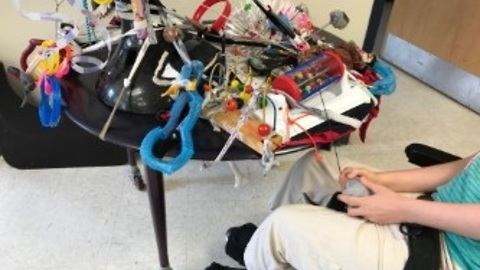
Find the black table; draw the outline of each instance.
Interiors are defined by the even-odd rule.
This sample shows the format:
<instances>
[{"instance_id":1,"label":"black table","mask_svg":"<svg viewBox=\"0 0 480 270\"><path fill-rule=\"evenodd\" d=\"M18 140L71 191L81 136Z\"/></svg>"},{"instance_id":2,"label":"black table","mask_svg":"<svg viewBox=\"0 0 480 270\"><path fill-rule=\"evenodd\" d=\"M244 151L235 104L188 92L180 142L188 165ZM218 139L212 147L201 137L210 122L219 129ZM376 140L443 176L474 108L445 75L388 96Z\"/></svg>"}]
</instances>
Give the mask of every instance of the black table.
<instances>
[{"instance_id":1,"label":"black table","mask_svg":"<svg viewBox=\"0 0 480 270\"><path fill-rule=\"evenodd\" d=\"M77 167L122 165L128 163L124 148L100 140L87 133L67 118L63 118L55 128L45 128L40 123L38 115L38 107L26 103L24 107L18 108L22 101L21 96L17 93L9 82L4 65L0 60L0 154L9 165L18 169L35 169L56 168ZM75 155L70 154L75 151Z\"/></svg>"},{"instance_id":2,"label":"black table","mask_svg":"<svg viewBox=\"0 0 480 270\"><path fill-rule=\"evenodd\" d=\"M70 119L81 127L95 136L98 136L112 108L104 104L97 96L94 90L95 82L99 74L80 75L72 71L62 82L63 95L66 105L64 112ZM108 142L127 148L131 165L135 164L135 156L146 133L161 123L155 115L139 114L117 111L105 139ZM165 207L164 180L162 173L154 171L146 166L146 182L160 262L162 269L170 269L167 244L166 211ZM200 119L194 129L193 134L195 153L193 159L206 160L214 160L224 145L230 134L224 132L215 132L208 121ZM225 156L223 160L234 160L257 159L261 156L239 141L235 141ZM173 137L157 145L157 156L169 155L175 156L179 149L179 141ZM369 114L374 104L362 104L343 114L361 119ZM339 129L349 130L351 127L332 122L321 124L320 130ZM282 153L286 153L293 149L287 149Z\"/></svg>"}]
</instances>

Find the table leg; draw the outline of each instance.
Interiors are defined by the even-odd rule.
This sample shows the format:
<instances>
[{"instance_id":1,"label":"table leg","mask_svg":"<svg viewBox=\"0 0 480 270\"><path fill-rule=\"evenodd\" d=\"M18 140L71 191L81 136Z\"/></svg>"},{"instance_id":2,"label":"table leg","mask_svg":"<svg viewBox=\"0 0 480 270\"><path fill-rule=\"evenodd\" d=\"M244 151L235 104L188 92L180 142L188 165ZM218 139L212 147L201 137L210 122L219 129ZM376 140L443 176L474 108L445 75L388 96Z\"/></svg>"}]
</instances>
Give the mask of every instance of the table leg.
<instances>
[{"instance_id":1,"label":"table leg","mask_svg":"<svg viewBox=\"0 0 480 270\"><path fill-rule=\"evenodd\" d=\"M147 190L150 206L156 240L160 262L161 269L166 270L171 269L169 263L167 243L166 211L165 201L164 178L162 172L157 172L151 169L147 166L145 166L146 170Z\"/></svg>"}]
</instances>

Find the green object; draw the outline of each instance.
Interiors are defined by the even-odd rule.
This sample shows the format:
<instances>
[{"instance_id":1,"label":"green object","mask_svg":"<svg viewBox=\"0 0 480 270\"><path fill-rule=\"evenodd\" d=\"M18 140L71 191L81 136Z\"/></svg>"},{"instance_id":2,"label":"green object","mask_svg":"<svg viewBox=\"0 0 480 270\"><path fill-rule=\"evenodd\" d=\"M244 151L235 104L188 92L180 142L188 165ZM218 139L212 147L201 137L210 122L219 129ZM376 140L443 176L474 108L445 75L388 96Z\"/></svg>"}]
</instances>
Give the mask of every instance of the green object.
<instances>
[{"instance_id":1,"label":"green object","mask_svg":"<svg viewBox=\"0 0 480 270\"><path fill-rule=\"evenodd\" d=\"M260 109L261 109L265 108L267 104L266 103L266 96L262 94L260 94L257 99L257 103Z\"/></svg>"},{"instance_id":2,"label":"green object","mask_svg":"<svg viewBox=\"0 0 480 270\"><path fill-rule=\"evenodd\" d=\"M250 3L248 3L244 5L244 11L248 11L251 10L252 6L252 4Z\"/></svg>"},{"instance_id":3,"label":"green object","mask_svg":"<svg viewBox=\"0 0 480 270\"><path fill-rule=\"evenodd\" d=\"M243 91L245 86L246 85L242 82L240 82L238 88L239 91Z\"/></svg>"}]
</instances>

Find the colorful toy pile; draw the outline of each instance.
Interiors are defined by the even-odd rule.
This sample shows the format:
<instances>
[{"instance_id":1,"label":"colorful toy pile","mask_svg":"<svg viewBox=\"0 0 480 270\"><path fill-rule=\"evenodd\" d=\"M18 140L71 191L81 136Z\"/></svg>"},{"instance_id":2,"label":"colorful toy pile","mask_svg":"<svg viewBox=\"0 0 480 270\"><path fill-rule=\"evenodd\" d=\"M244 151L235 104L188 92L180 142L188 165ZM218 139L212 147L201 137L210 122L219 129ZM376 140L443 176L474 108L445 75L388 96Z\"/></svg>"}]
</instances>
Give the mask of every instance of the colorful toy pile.
<instances>
[{"instance_id":1,"label":"colorful toy pile","mask_svg":"<svg viewBox=\"0 0 480 270\"><path fill-rule=\"evenodd\" d=\"M322 33L326 27L345 28L350 20L344 12L337 10L331 12L329 21L322 27L314 27L307 7L280 0L248 0L234 8L228 0L204 0L191 17L179 14L163 5L160 0L94 0L90 3L84 0L66 0L86 18L80 23L60 13L39 13L23 11L20 0L12 0L20 14L32 20L49 20L61 25L56 40L32 40L21 58L21 69L10 67L9 72L24 83L25 91L24 103L32 91L41 91L39 111L41 123L47 127L55 127L61 117L61 80L68 80L68 73L99 73L97 88L100 99L113 108L99 137L104 139L116 111L121 110L146 114L159 114L164 115L166 124L151 131L142 142L140 154L145 163L154 169L170 174L181 168L193 156L194 148L191 138L192 127L199 117L209 120L214 127L230 132L230 138L215 161L220 161L234 139L238 139L262 155L266 171L274 164L274 151L292 143L298 134L307 133L312 143L320 142L307 131L330 119L351 126L353 130L361 126L362 121L342 115L346 110L364 103L376 103L378 96L393 93L395 86L395 79L389 67L351 42L336 47L324 40ZM182 147L180 156L165 162L151 153L156 140L164 140L176 127L181 131ZM223 4L223 10L214 21L203 20L205 13L216 13L210 7ZM142 107L125 94L137 90L142 91ZM189 114L181 121L180 116L183 108L189 105Z\"/></svg>"}]
</instances>

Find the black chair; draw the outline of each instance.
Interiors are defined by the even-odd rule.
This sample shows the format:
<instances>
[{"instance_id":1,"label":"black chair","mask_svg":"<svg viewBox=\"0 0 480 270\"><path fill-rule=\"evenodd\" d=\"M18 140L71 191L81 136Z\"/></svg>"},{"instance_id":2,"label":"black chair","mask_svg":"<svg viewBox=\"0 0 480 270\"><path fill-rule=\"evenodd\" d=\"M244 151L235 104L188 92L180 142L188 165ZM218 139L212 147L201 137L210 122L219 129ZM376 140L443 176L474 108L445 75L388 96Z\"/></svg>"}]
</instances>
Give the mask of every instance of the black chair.
<instances>
[{"instance_id":1,"label":"black chair","mask_svg":"<svg viewBox=\"0 0 480 270\"><path fill-rule=\"evenodd\" d=\"M122 165L128 163L125 149L103 141L89 134L70 121L67 117L63 117L56 128L44 128L39 121L37 108L28 104L20 109L21 99L15 93L8 83L4 65L0 61L0 136L1 154L10 166L20 169L59 168L72 167Z\"/></svg>"},{"instance_id":2,"label":"black chair","mask_svg":"<svg viewBox=\"0 0 480 270\"><path fill-rule=\"evenodd\" d=\"M446 152L421 143L412 143L405 148L405 153L410 163L414 164L418 166L423 167L454 161L460 159L460 157Z\"/></svg>"},{"instance_id":3,"label":"black chair","mask_svg":"<svg viewBox=\"0 0 480 270\"><path fill-rule=\"evenodd\" d=\"M419 269L426 270L430 269L434 270L439 269L441 251L439 234L436 229L426 227L415 224L404 223L400 225L400 229L403 231L402 227L403 225L407 232L413 229L412 234L408 234L409 250L410 254L405 266L404 270L415 270ZM422 167L440 164L458 160L460 159L460 157L432 147L424 144L416 143L408 145L405 149L405 153L410 163Z\"/></svg>"}]
</instances>

